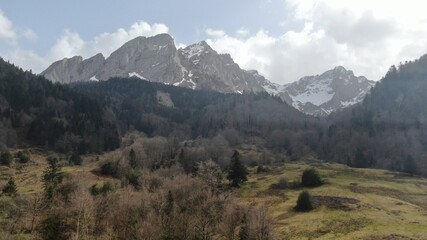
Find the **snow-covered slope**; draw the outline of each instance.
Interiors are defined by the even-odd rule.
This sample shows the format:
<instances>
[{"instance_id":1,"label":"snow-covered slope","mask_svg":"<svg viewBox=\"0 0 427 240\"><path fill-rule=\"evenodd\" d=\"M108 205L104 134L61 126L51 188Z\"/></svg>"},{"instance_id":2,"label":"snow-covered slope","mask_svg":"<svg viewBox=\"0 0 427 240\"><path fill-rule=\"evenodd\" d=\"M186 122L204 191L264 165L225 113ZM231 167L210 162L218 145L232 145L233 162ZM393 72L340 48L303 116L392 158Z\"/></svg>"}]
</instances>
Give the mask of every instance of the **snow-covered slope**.
<instances>
[{"instance_id":1,"label":"snow-covered slope","mask_svg":"<svg viewBox=\"0 0 427 240\"><path fill-rule=\"evenodd\" d=\"M322 116L327 115L336 110L344 108L362 101L364 97L370 90L374 86L375 82L369 80L362 76L357 78L352 71L348 71L344 67L339 66L320 75L304 77L293 83L286 85L279 94L282 98L284 100L301 111L311 115Z\"/></svg>"}]
</instances>

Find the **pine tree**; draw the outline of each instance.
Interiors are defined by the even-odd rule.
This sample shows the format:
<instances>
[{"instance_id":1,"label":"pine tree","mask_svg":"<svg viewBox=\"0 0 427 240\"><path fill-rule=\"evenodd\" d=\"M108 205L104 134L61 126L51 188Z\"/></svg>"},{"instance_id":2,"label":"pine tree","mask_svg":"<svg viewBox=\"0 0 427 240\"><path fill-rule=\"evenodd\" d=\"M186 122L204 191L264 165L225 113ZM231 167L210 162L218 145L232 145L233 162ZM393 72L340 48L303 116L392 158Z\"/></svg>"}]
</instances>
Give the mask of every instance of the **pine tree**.
<instances>
[{"instance_id":1,"label":"pine tree","mask_svg":"<svg viewBox=\"0 0 427 240\"><path fill-rule=\"evenodd\" d=\"M245 166L242 163L240 159L240 155L238 151L236 150L235 150L232 156L228 172L227 180L231 181L231 186L234 187L238 187L243 183L247 181L247 170Z\"/></svg>"},{"instance_id":2,"label":"pine tree","mask_svg":"<svg viewBox=\"0 0 427 240\"><path fill-rule=\"evenodd\" d=\"M322 185L323 181L320 176L320 175L316 169L314 168L309 168L305 170L304 171L302 175L301 182L301 184L305 187L317 187L321 185Z\"/></svg>"},{"instance_id":3,"label":"pine tree","mask_svg":"<svg viewBox=\"0 0 427 240\"><path fill-rule=\"evenodd\" d=\"M296 207L294 208L298 211L309 211L313 209L312 201L310 193L308 191L304 191L302 192L301 192L298 198Z\"/></svg>"},{"instance_id":4,"label":"pine tree","mask_svg":"<svg viewBox=\"0 0 427 240\"><path fill-rule=\"evenodd\" d=\"M16 196L17 192L17 187L15 182L13 178L11 177L10 177L6 185L3 187L2 192L4 194L10 196Z\"/></svg>"},{"instance_id":5,"label":"pine tree","mask_svg":"<svg viewBox=\"0 0 427 240\"><path fill-rule=\"evenodd\" d=\"M8 166L10 166L10 164L11 164L13 160L13 156L12 155L9 151L4 151L6 152L2 152L0 156L0 164Z\"/></svg>"},{"instance_id":6,"label":"pine tree","mask_svg":"<svg viewBox=\"0 0 427 240\"><path fill-rule=\"evenodd\" d=\"M49 165L45 171L44 172L42 180L44 185L45 196L47 200L51 200L54 196L58 189L59 184L62 182L63 178L63 172L61 171L61 167L59 164L59 160L57 157L51 156L47 158L47 160Z\"/></svg>"}]
</instances>

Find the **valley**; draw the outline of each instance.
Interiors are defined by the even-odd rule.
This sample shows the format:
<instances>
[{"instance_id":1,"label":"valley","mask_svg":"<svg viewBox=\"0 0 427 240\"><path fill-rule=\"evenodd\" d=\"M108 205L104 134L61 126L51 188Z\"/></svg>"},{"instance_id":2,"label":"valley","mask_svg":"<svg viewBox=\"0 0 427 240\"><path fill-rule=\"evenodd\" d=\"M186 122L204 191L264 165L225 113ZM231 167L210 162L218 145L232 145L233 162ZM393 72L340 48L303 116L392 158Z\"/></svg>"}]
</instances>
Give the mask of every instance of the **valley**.
<instances>
[{"instance_id":1,"label":"valley","mask_svg":"<svg viewBox=\"0 0 427 240\"><path fill-rule=\"evenodd\" d=\"M352 168L341 164L323 162L311 158L301 161L265 166L266 170L262 172L257 172L257 167L249 168L248 181L236 190L221 190L227 197L226 205L237 207L244 211L255 211L266 210L265 220L269 225L269 236L273 239L420 239L426 238L427 226L423 223L427 222L427 178L413 177L401 173L382 170ZM70 196L73 202L66 204L57 202L56 211L68 206L68 211L83 210L88 214L94 214L90 208L93 201L116 198L122 199L127 196L134 198L127 207L138 208L140 200L147 202L148 198L140 196L141 191L148 196L165 193L162 188L169 188L167 181L171 177L160 169L145 176L146 180L154 176L165 185L157 190L146 192L144 183L136 189L133 185L124 184L123 179L99 174L99 166L118 152L114 152L100 155L84 155L82 165L74 166L63 163L62 171L66 174L67 182L74 182L78 187ZM31 224L32 200L43 193L42 175L47 166L46 158L54 153L30 148L31 160L28 164L15 164L10 168L2 166L0 178L3 182L13 175L18 187L18 207L24 201L28 201L29 206L19 209L20 214L11 216L2 220L3 227L7 226L9 218L15 222L16 227L29 230ZM325 183L321 187L305 188L295 186L295 182L301 181L301 175L304 170L313 167L317 169ZM314 209L308 212L299 212L294 209L298 195L304 189L308 190L312 196ZM111 182L116 190L100 198L95 195L91 196L86 194L96 184L101 185L106 182ZM17 231L16 236L20 239L30 239L31 234ZM183 177L179 169L174 169L174 182ZM279 188L271 186L285 178L287 184ZM214 234L212 239L228 239L224 236ZM77 205L82 197L88 206ZM237 223L233 234L239 236L239 228ZM105 235L89 237L91 239L104 239ZM67 221L71 224L78 224L69 216ZM1 216L8 212L2 209ZM244 155L246 149L239 149ZM8 199L3 197L2 204ZM252 222L251 227L259 223ZM37 219L43 215L36 215Z\"/></svg>"},{"instance_id":2,"label":"valley","mask_svg":"<svg viewBox=\"0 0 427 240\"><path fill-rule=\"evenodd\" d=\"M427 240L427 38L426 3L420 0L402 1L263 0L203 1L163 1L129 0L125 2L93 0L84 2L42 1L3 1L0 7L0 240L381 240Z\"/></svg>"}]
</instances>

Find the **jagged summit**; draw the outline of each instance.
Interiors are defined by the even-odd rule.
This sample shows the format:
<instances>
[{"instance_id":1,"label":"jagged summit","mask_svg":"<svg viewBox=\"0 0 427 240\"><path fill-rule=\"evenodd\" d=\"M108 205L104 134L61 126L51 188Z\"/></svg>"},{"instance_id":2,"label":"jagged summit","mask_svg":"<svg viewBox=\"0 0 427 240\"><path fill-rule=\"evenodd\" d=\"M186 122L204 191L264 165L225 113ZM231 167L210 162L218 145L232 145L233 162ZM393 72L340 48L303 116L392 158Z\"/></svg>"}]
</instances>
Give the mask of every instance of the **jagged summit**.
<instances>
[{"instance_id":1,"label":"jagged summit","mask_svg":"<svg viewBox=\"0 0 427 240\"><path fill-rule=\"evenodd\" d=\"M326 115L336 110L361 101L374 83L363 77L356 77L353 73L342 66L338 66L320 75L303 77L298 81L290 84L282 85L270 82L255 70L242 70L229 54L220 54L210 47L206 41L202 41L177 50L173 38L168 34L160 34L152 37L137 37L125 43L106 59L101 53L85 60L79 56L64 59L54 63L41 74L54 82L69 83L80 81L100 81L115 77L134 77L149 81L196 89L201 89L229 93L258 92L267 92L273 95L278 95L289 104L306 113L314 115Z\"/></svg>"},{"instance_id":2,"label":"jagged summit","mask_svg":"<svg viewBox=\"0 0 427 240\"><path fill-rule=\"evenodd\" d=\"M282 98L283 99L296 108L306 113L313 115L318 115L322 116L330 114L332 112L354 104L360 102L369 91L374 86L375 82L369 80L362 76L358 77L354 75L353 71L347 70L342 66L338 66L319 75L313 76L306 76L295 82L287 85L281 94Z\"/></svg>"}]
</instances>

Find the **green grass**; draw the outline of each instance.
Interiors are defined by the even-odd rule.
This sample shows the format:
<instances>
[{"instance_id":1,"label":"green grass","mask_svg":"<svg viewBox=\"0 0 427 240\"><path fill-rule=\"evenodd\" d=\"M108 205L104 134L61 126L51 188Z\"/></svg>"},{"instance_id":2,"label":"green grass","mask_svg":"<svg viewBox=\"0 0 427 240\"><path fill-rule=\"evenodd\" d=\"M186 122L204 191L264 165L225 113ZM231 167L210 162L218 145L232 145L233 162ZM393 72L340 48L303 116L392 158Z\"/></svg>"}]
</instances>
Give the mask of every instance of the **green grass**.
<instances>
[{"instance_id":1,"label":"green grass","mask_svg":"<svg viewBox=\"0 0 427 240\"><path fill-rule=\"evenodd\" d=\"M423 178L409 177L383 170L367 169L356 169L337 164L314 162L307 163L300 162L274 167L270 173L255 174L252 170L247 183L239 190L238 198L241 203L249 205L263 204L267 206L275 223L274 227L276 239L427 239L427 179ZM343 203L347 208L333 207L328 204L322 204L313 211L304 213L295 212L293 208L295 206L298 195L303 189L270 190L269 186L283 176L289 181L300 178L303 170L311 166L315 166L327 183L317 188L308 189L313 196L329 196L340 201L345 198L353 200L351 204Z\"/></svg>"},{"instance_id":2,"label":"green grass","mask_svg":"<svg viewBox=\"0 0 427 240\"><path fill-rule=\"evenodd\" d=\"M365 169L355 169L339 164L312 161L307 162L286 163L285 165L270 167L270 172L258 174L252 169L247 182L239 190L237 194L238 201L246 205L263 205L267 206L274 221L274 239L404 239L427 239L427 179L407 176L383 170ZM286 178L289 183L299 179L304 169L315 166L327 183L318 188L308 189L313 196L323 196L322 200L337 199L338 204L323 203L311 212L300 213L293 210L299 193L304 189L270 189L270 185L277 182L282 177ZM42 191L41 177L47 165L46 158L50 153L32 153L32 162L21 167L16 167L11 168L0 166L0 178L2 186L10 176L14 176L17 184L19 194L32 194ZM109 180L115 180L94 174L93 170L98 168L97 155L85 156L83 166L64 166L62 170L72 176L75 181L88 189L91 185ZM346 199L353 200L346 202L339 202Z\"/></svg>"}]
</instances>

